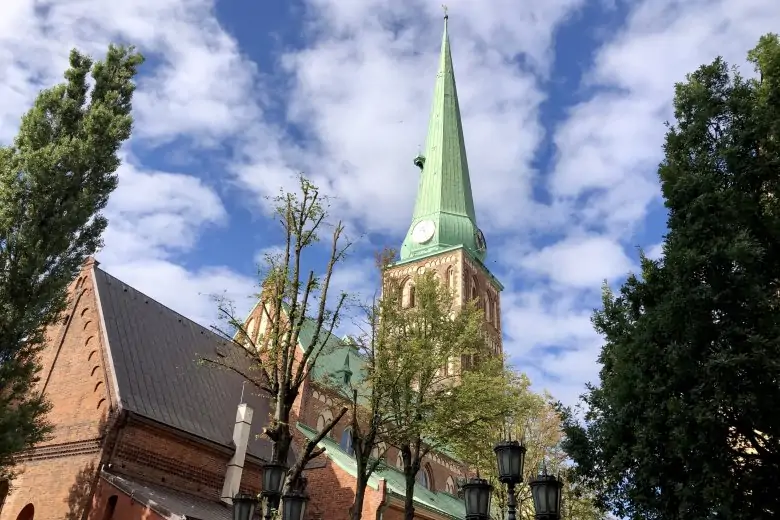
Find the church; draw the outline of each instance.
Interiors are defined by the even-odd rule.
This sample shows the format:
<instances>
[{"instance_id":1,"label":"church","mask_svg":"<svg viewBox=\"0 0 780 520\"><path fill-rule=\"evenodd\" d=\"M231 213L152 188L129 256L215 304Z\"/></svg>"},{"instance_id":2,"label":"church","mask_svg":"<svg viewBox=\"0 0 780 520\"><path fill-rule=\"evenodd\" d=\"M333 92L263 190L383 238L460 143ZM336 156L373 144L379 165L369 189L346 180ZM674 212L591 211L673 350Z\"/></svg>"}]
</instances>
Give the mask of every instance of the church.
<instances>
[{"instance_id":1,"label":"church","mask_svg":"<svg viewBox=\"0 0 780 520\"><path fill-rule=\"evenodd\" d=\"M232 517L231 508L220 498L227 492L260 493L262 465L271 459L271 442L261 434L270 414L270 400L249 392L238 374L197 363L198 357L218 353L225 340L104 271L94 259L89 259L69 288L70 306L60 323L48 329L39 389L53 405L48 419L55 427L50 440L19 456L19 475L10 483L0 481L0 520L226 520ZM477 225L445 15L444 31L425 148L413 161L421 173L414 212L397 261L388 272L404 285L406 303L413 304L412 275L432 269L451 289L460 303L477 297L484 307L488 342L496 354L501 356L500 284L485 266L487 242ZM307 520L347 520L354 500L355 466L348 424L343 420L318 445L326 451L307 466ZM333 387L334 374L359 373L361 355L348 343L334 339L302 387L294 409L292 464L303 446L332 418L340 395ZM418 475L414 499L417 519L465 519L464 503L458 495L457 481L464 475L461 463L445 452L428 455ZM405 483L397 450L387 449L387 465L369 479L362 518L390 520L403 518ZM265 326L262 300L247 317L245 329L251 334L261 334Z\"/></svg>"}]
</instances>

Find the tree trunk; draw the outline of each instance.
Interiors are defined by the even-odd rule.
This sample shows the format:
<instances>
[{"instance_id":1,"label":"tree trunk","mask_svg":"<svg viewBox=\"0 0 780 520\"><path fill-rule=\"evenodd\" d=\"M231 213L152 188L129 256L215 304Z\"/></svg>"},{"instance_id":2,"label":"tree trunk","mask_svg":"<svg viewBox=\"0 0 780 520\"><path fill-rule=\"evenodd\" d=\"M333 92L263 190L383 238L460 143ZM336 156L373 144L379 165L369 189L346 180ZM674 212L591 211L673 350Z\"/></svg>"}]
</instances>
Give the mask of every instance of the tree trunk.
<instances>
[{"instance_id":1,"label":"tree trunk","mask_svg":"<svg viewBox=\"0 0 780 520\"><path fill-rule=\"evenodd\" d=\"M362 520L362 511L368 479L366 476L366 465L358 466L355 496L352 508L351 520Z\"/></svg>"},{"instance_id":2,"label":"tree trunk","mask_svg":"<svg viewBox=\"0 0 780 520\"><path fill-rule=\"evenodd\" d=\"M404 516L404 520L414 520L415 511L414 504L414 488L416 480L415 478L415 474L405 471L406 482L405 497L405 502L404 507L405 511Z\"/></svg>"}]
</instances>

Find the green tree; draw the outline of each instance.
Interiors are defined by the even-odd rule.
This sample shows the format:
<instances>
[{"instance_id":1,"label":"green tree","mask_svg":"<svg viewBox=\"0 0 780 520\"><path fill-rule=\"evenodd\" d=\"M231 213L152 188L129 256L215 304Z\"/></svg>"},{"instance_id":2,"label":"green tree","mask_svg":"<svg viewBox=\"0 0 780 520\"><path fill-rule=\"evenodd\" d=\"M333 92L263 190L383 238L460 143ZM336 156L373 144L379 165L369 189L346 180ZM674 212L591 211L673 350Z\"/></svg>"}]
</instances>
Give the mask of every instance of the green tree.
<instances>
[{"instance_id":1,"label":"green tree","mask_svg":"<svg viewBox=\"0 0 780 520\"><path fill-rule=\"evenodd\" d=\"M562 447L562 418L556 406L551 401L549 395L533 393L530 389L530 380L524 375L516 374L512 380L514 404L510 413L500 420L483 423L483 433L474 437L469 446L461 446L461 458L479 470L480 475L488 480L494 487L491 516L495 520L505 520L508 501L508 489L498 481L497 468L494 446L500 440L512 439L520 440L526 448L525 462L522 483L515 488L515 497L517 505L517 519L522 520L533 520L535 512L529 483L545 468L549 473L564 475L562 520L603 520L607 515L596 506L592 491L581 483L570 477L570 467Z\"/></svg>"},{"instance_id":2,"label":"green tree","mask_svg":"<svg viewBox=\"0 0 780 520\"><path fill-rule=\"evenodd\" d=\"M776 35L766 35L747 56L758 72L756 79L745 79L719 59L700 68L675 88L675 123L667 133L659 174L669 216L663 261L641 258L641 277L630 276L617 295L605 288L602 309L594 314L594 326L606 339L601 355L600 385L588 388L584 424L568 418L566 449L577 464L577 473L598 491L598 499L621 517L640 519L774 519L780 512L780 414L776 413L780 395L780 197L780 43Z\"/></svg>"},{"instance_id":3,"label":"green tree","mask_svg":"<svg viewBox=\"0 0 780 520\"><path fill-rule=\"evenodd\" d=\"M301 175L297 192L283 192L273 199L275 206L274 215L281 226L285 242L280 253L266 255L265 264L261 269L260 292L257 296L262 303L260 307L266 327L260 331L248 330L243 317L237 315L233 301L219 298L219 313L224 325L212 327L242 353L248 353L253 361L251 371L246 370L227 357L202 358L203 361L238 373L258 390L272 397L273 413L270 425L264 429L264 434L273 441L272 462L287 463L292 442L291 413L303 383L309 375L338 327L347 294L340 294L334 302L329 300L332 277L335 269L344 259L350 244L344 237L344 228L341 221L332 226L328 223L329 201L314 184ZM317 445L349 410L344 406L313 440L308 442L296 463L288 472L284 490L303 485L302 476L304 465L324 452ZM327 260L319 267L314 256L320 243L320 235L328 226L332 229L327 247Z\"/></svg>"},{"instance_id":4,"label":"green tree","mask_svg":"<svg viewBox=\"0 0 780 520\"><path fill-rule=\"evenodd\" d=\"M484 423L505 415L511 408L512 402L502 361L491 355L483 333L484 317L473 301L456 310L450 289L442 285L430 271L414 278L415 296L413 301L404 302L399 279L383 275L384 290L379 309L378 349L371 379L374 390L383 396L385 424L384 441L400 450L406 484L405 495L405 519L414 519L414 485L424 457L430 452L442 449L456 450L480 433Z\"/></svg>"},{"instance_id":5,"label":"green tree","mask_svg":"<svg viewBox=\"0 0 780 520\"><path fill-rule=\"evenodd\" d=\"M117 184L115 172L120 164L118 149L130 137L132 124L131 105L134 88L133 79L143 58L131 48L110 46L105 61L93 63L91 59L75 50L71 51L69 67L65 73L65 82L40 93L33 106L22 118L20 129L12 145L0 148L0 480L13 477L14 455L45 439L53 427L45 420L49 406L42 392L36 391L40 368L38 356L45 342L45 329L57 321L67 306L66 290L87 257L99 248L107 220L100 213ZM90 93L87 83L89 73L95 82Z\"/></svg>"},{"instance_id":6,"label":"green tree","mask_svg":"<svg viewBox=\"0 0 780 520\"><path fill-rule=\"evenodd\" d=\"M370 478L374 472L385 466L387 444L382 440L385 436L388 419L386 415L388 408L383 385L376 386L371 383L376 370L377 352L381 349L380 318L381 306L376 294L370 304L362 306L361 322L358 326L360 333L351 338L363 361L360 372L345 385L333 380L331 386L340 390L345 401L349 403L350 413L350 431L356 466L356 479L355 496L351 510L351 520L361 520L366 490ZM396 253L391 250L385 250L376 257L380 275Z\"/></svg>"}]
</instances>

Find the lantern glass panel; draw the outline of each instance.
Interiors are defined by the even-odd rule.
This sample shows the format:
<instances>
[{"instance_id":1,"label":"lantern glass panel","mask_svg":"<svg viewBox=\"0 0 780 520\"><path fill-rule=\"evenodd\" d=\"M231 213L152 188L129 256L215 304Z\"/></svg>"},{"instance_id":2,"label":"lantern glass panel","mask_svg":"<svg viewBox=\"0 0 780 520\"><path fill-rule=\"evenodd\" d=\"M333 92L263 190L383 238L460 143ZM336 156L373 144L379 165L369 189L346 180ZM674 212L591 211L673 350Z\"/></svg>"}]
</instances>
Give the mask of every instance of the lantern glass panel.
<instances>
[{"instance_id":1,"label":"lantern glass panel","mask_svg":"<svg viewBox=\"0 0 780 520\"><path fill-rule=\"evenodd\" d=\"M282 520L303 520L308 499L306 496L298 494L293 494L289 495L285 495L282 499Z\"/></svg>"},{"instance_id":2,"label":"lantern glass panel","mask_svg":"<svg viewBox=\"0 0 780 520\"><path fill-rule=\"evenodd\" d=\"M252 520L258 502L257 498L251 495L241 494L233 498L233 520Z\"/></svg>"},{"instance_id":3,"label":"lantern glass panel","mask_svg":"<svg viewBox=\"0 0 780 520\"><path fill-rule=\"evenodd\" d=\"M263 473L262 477L263 481L263 495L268 496L278 496L281 494L284 483L284 478L287 471L287 467L280 464L266 464L263 468Z\"/></svg>"},{"instance_id":4,"label":"lantern glass panel","mask_svg":"<svg viewBox=\"0 0 780 520\"><path fill-rule=\"evenodd\" d=\"M502 483L509 484L516 484L522 482L522 477L526 448L517 441L502 441L496 445L494 449L497 458L498 472L499 479Z\"/></svg>"},{"instance_id":5,"label":"lantern glass panel","mask_svg":"<svg viewBox=\"0 0 780 520\"><path fill-rule=\"evenodd\" d=\"M537 517L550 518L557 518L560 512L561 494L562 482L557 479L553 476L545 475L541 475L531 483L532 493L535 510Z\"/></svg>"},{"instance_id":6,"label":"lantern glass panel","mask_svg":"<svg viewBox=\"0 0 780 520\"><path fill-rule=\"evenodd\" d=\"M485 479L470 479L463 487L466 512L467 518L472 519L485 519L489 518L490 506L492 487Z\"/></svg>"}]
</instances>

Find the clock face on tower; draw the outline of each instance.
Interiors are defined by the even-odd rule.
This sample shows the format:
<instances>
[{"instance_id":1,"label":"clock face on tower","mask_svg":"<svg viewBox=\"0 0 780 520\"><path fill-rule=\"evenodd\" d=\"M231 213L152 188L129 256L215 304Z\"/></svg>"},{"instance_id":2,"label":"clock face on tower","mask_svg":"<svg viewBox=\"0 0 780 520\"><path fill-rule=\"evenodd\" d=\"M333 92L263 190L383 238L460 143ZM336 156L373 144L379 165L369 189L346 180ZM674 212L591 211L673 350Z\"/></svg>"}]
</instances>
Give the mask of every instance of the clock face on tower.
<instances>
[{"instance_id":1,"label":"clock face on tower","mask_svg":"<svg viewBox=\"0 0 780 520\"><path fill-rule=\"evenodd\" d=\"M433 238L435 231L435 223L430 220L423 220L415 225L412 231L412 240L417 243L422 244L427 242Z\"/></svg>"}]
</instances>

